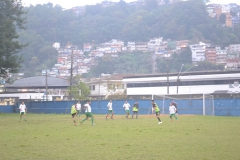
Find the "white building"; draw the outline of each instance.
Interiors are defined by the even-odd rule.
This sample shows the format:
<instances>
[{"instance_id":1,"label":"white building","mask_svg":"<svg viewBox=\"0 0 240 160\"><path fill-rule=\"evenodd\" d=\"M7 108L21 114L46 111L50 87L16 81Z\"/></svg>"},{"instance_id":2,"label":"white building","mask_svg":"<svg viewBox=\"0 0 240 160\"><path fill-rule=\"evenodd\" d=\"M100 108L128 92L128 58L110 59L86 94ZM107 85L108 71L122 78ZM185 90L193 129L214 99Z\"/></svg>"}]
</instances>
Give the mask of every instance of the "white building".
<instances>
[{"instance_id":1,"label":"white building","mask_svg":"<svg viewBox=\"0 0 240 160\"><path fill-rule=\"evenodd\" d=\"M211 72L186 72L178 77L178 73L165 74L153 75L147 75L129 76L123 78L123 83L127 85L127 95L151 95L184 94L203 94L226 93L240 93L240 84L239 86L240 78L240 71L233 71L223 72L213 71Z\"/></svg>"},{"instance_id":2,"label":"white building","mask_svg":"<svg viewBox=\"0 0 240 160\"><path fill-rule=\"evenodd\" d=\"M216 47L216 63L219 64L226 64L227 60L227 50L226 49L222 50L220 47Z\"/></svg>"},{"instance_id":3,"label":"white building","mask_svg":"<svg viewBox=\"0 0 240 160\"><path fill-rule=\"evenodd\" d=\"M206 47L210 47L210 45L208 44L202 43L204 42L199 42L199 44L190 45L190 47L192 54L192 62L197 62L206 60L205 59L205 51Z\"/></svg>"}]
</instances>

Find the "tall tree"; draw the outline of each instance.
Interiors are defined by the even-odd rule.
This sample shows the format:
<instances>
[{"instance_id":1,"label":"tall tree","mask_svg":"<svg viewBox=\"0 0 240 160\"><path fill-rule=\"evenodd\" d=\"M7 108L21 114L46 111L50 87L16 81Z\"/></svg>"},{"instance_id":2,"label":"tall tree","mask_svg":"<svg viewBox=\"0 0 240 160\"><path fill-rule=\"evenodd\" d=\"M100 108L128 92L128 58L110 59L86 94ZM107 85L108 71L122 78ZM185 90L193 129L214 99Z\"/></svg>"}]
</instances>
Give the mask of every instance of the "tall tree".
<instances>
[{"instance_id":1,"label":"tall tree","mask_svg":"<svg viewBox=\"0 0 240 160\"><path fill-rule=\"evenodd\" d=\"M21 65L22 59L18 54L19 52L25 45L19 43L18 38L17 29L24 29L25 20L24 16L25 12L23 11L23 7L21 1L22 0L1 0L0 3L0 70L1 68L0 78L7 78L7 76L6 72L8 71L13 72L17 72Z\"/></svg>"}]
</instances>

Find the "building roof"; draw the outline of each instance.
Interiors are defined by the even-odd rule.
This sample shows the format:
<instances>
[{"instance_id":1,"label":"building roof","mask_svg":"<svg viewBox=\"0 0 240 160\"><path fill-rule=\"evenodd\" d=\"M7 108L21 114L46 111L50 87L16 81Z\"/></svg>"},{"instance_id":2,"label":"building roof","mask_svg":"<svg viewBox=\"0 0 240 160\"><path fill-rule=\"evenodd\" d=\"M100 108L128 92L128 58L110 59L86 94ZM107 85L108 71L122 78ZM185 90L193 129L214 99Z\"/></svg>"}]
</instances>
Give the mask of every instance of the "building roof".
<instances>
[{"instance_id":1,"label":"building roof","mask_svg":"<svg viewBox=\"0 0 240 160\"><path fill-rule=\"evenodd\" d=\"M45 88L46 86L46 81L49 88L65 88L70 86L70 82L69 81L65 79L59 78L48 76L33 76L35 77L30 77L24 78L17 80L15 80L13 84L7 84L6 83L5 88Z\"/></svg>"},{"instance_id":2,"label":"building roof","mask_svg":"<svg viewBox=\"0 0 240 160\"><path fill-rule=\"evenodd\" d=\"M240 71L239 70L231 71L222 71L216 70L218 71L201 71L185 72L181 72L185 74L183 75L204 75L219 74L227 74L236 73L240 73ZM179 73L164 73L160 74L146 74L142 75L128 76L124 76L123 79L134 78L142 78L153 77L157 77L178 76Z\"/></svg>"}]
</instances>

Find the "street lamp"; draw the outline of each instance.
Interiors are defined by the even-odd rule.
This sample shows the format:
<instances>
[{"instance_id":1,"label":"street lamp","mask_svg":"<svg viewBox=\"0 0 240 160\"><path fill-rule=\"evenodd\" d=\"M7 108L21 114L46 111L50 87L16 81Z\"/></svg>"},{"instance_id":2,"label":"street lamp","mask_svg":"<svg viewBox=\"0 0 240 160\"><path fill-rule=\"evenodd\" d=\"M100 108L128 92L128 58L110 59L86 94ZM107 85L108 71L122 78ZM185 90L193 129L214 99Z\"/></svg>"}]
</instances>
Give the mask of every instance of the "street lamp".
<instances>
[{"instance_id":1,"label":"street lamp","mask_svg":"<svg viewBox=\"0 0 240 160\"><path fill-rule=\"evenodd\" d=\"M178 88L180 79L179 79L181 75L182 75L194 67L198 66L199 65L194 65L190 67L190 68L183 72L181 72L182 68L184 65L183 63L178 73L177 80L177 95L178 93Z\"/></svg>"},{"instance_id":2,"label":"street lamp","mask_svg":"<svg viewBox=\"0 0 240 160\"><path fill-rule=\"evenodd\" d=\"M184 65L185 64L182 64L180 69L178 73L177 80L177 93L178 95L178 91L179 81L179 77L182 69Z\"/></svg>"}]
</instances>

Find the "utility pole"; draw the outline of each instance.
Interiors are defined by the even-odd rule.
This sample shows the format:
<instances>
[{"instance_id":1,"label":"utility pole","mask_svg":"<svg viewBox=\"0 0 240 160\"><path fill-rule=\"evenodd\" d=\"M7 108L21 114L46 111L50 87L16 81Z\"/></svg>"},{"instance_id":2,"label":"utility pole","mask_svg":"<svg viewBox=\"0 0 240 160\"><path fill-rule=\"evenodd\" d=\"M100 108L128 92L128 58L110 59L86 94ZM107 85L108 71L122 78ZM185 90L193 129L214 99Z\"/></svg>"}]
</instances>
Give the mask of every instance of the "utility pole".
<instances>
[{"instance_id":1,"label":"utility pole","mask_svg":"<svg viewBox=\"0 0 240 160\"><path fill-rule=\"evenodd\" d=\"M152 73L155 74L157 73L157 64L156 59L156 55L153 51L152 56L152 61L151 59L152 63Z\"/></svg>"},{"instance_id":2,"label":"utility pole","mask_svg":"<svg viewBox=\"0 0 240 160\"><path fill-rule=\"evenodd\" d=\"M45 76L46 84L46 101L48 101L48 85L47 72L47 68L46 70Z\"/></svg>"},{"instance_id":3,"label":"utility pole","mask_svg":"<svg viewBox=\"0 0 240 160\"><path fill-rule=\"evenodd\" d=\"M179 77L181 73L182 67L183 69L184 64L182 64L180 69L178 73L177 80L177 95L178 93L179 81Z\"/></svg>"},{"instance_id":4,"label":"utility pole","mask_svg":"<svg viewBox=\"0 0 240 160\"><path fill-rule=\"evenodd\" d=\"M170 59L166 58L167 62L167 94L169 94L169 60Z\"/></svg>"},{"instance_id":5,"label":"utility pole","mask_svg":"<svg viewBox=\"0 0 240 160\"><path fill-rule=\"evenodd\" d=\"M72 96L71 92L72 88L73 74L73 50L72 48L71 57L71 69L70 73L71 71L70 75L71 73L70 78L70 100L72 100Z\"/></svg>"}]
</instances>

